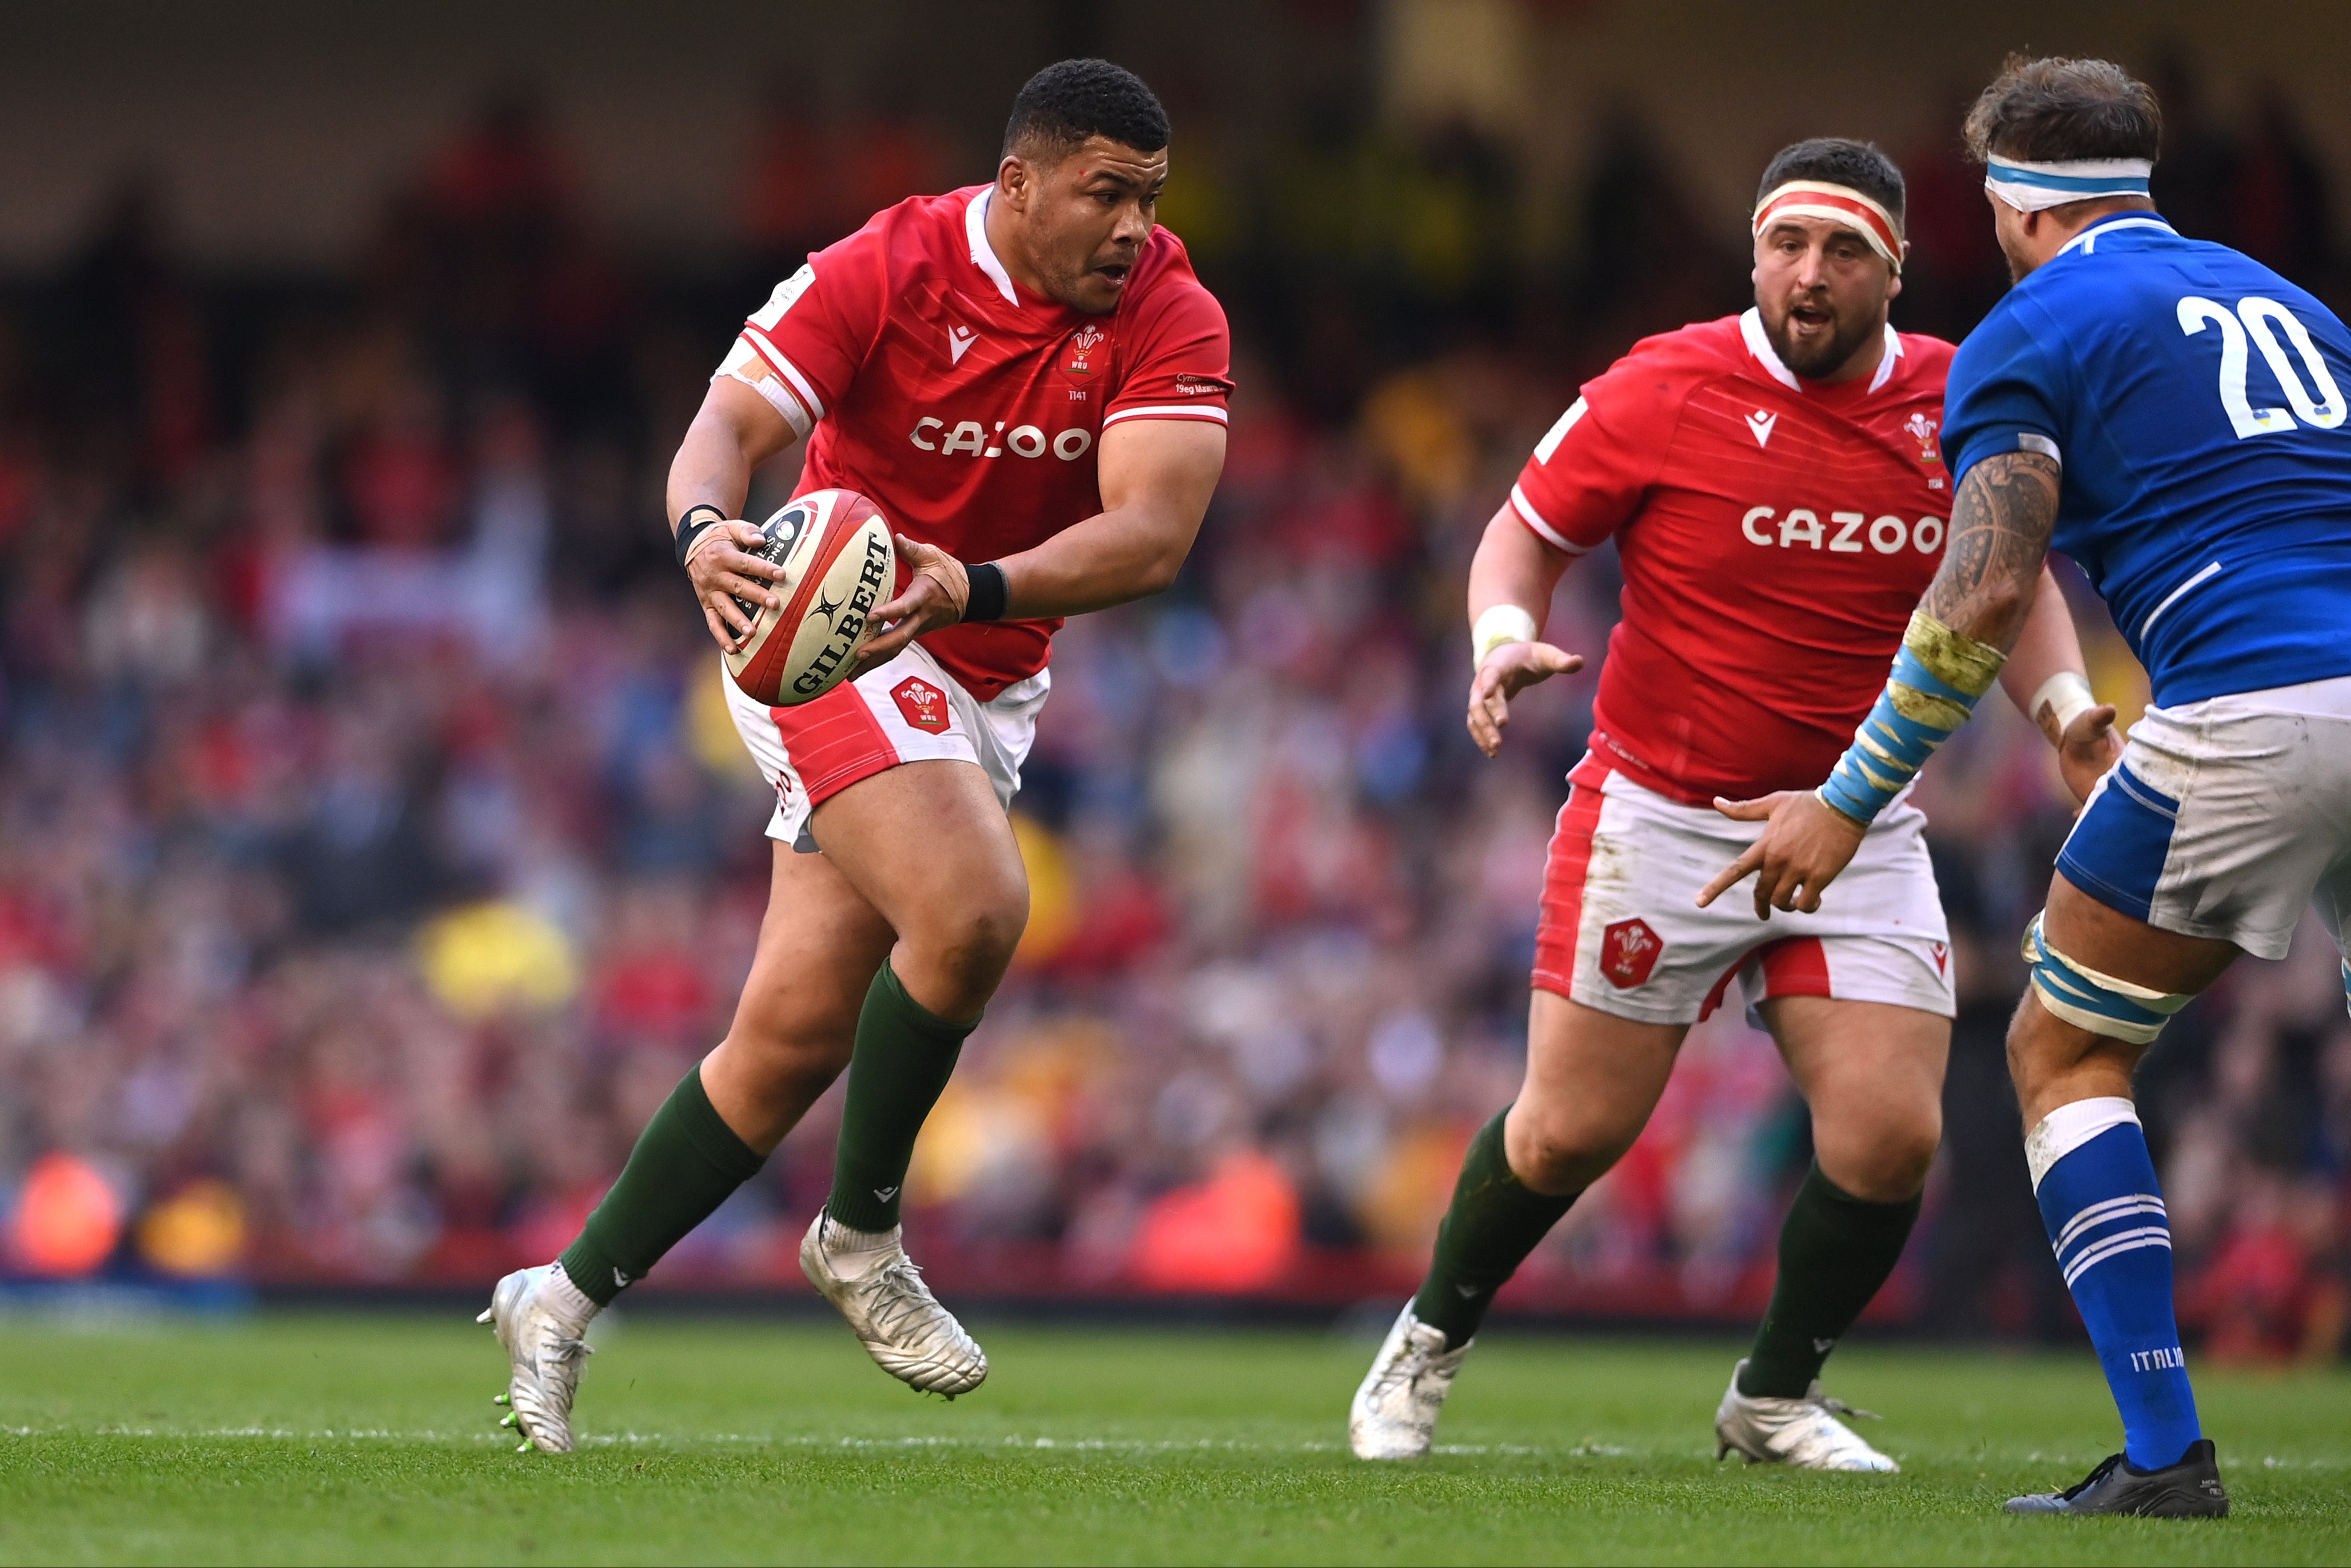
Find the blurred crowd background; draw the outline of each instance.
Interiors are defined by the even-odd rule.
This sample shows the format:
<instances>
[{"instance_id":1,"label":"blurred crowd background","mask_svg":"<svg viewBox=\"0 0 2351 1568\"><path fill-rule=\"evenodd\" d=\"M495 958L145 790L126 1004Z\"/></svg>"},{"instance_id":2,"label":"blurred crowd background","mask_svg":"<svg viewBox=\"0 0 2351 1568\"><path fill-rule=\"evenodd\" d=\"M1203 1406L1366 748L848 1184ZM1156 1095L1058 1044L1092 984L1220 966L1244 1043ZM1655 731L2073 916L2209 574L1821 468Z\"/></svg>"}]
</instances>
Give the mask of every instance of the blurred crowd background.
<instances>
[{"instance_id":1,"label":"blurred crowd background","mask_svg":"<svg viewBox=\"0 0 2351 1568\"><path fill-rule=\"evenodd\" d=\"M616 1171L645 1117L726 1027L765 903L769 799L725 717L719 664L668 551L659 497L669 455L736 323L800 256L897 198L988 178L996 122L939 114L903 81L838 111L787 61L725 157L731 204L683 261L633 246L597 206L576 127L527 69L489 76L382 189L339 258L276 268L208 262L181 240L171 180L128 162L55 255L18 259L0 298L0 1280L239 1281L354 1289L471 1286L558 1250ZM1557 102L1588 129L1573 166L1544 172L1474 112L1386 115L1337 68L1245 137L1221 127L1200 79L1169 78L1177 172L1162 209L1234 318L1239 392L1226 476L1194 559L1167 596L1070 625L1016 819L1036 893L1018 965L925 1134L910 1185L916 1251L948 1293L1051 1299L1223 1295L1338 1309L1416 1279L1468 1134L1516 1088L1543 846L1589 723L1590 677L1565 678L1524 701L1498 762L1466 740L1461 593L1468 554L1534 439L1632 339L1748 303L1743 211L1700 188L1752 182L1773 131L1701 177L1630 102ZM2334 957L2314 927L2284 965L2242 964L2173 1026L2144 1072L2144 1103L2171 1207L2186 1316L2212 1354L2332 1357L2345 1338L2351 1051ZM2032 1202L2000 1039L2023 976L2015 948L2071 815L2039 735L2002 706L1971 725L1924 779L1964 1000L1928 1217L1877 1315L1952 1334L2074 1333ZM1615 1318L1737 1316L1761 1304L1782 1205L1810 1155L1803 1113L1768 1040L1730 1010L1696 1030L1649 1133L1530 1264L1506 1304ZM2345 302L2331 172L2286 91L2240 82L2222 103L2190 50L2126 56L2162 89L2171 138L2156 185L2166 214ZM1951 98L1928 132L1888 143L1908 174L1913 256L1896 324L1959 337L2006 285ZM838 1092L647 1289L798 1290L791 1249L828 1182ZM1614 563L1604 549L1567 574L1548 635L1595 656L1616 613ZM2101 695L2136 712L2144 683L2093 601L2079 604ZM1379 6L1296 5L1306 26L1374 58ZM1054 47L999 72L990 114ZM789 496L792 473L767 472L752 515Z\"/></svg>"}]
</instances>

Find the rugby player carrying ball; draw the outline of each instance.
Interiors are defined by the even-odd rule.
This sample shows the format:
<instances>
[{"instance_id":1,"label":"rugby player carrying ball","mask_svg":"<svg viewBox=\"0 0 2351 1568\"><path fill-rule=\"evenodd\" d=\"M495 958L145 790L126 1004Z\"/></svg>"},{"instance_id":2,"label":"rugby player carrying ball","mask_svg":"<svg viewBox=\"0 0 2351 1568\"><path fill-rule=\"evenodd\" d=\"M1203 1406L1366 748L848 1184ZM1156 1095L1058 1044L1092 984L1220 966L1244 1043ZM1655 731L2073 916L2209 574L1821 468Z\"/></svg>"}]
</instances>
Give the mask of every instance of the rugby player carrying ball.
<instances>
[{"instance_id":1,"label":"rugby player carrying ball","mask_svg":"<svg viewBox=\"0 0 2351 1568\"><path fill-rule=\"evenodd\" d=\"M1526 1079L1516 1101L1472 1139L1426 1281L1388 1336L1353 1404L1350 1443L1366 1459L1426 1454L1445 1397L1498 1287L1643 1130L1690 1025L1710 1014L1735 980L1771 1032L1811 1112L1816 1156L1781 1234L1779 1281L1750 1356L1739 1363L1717 1415L1718 1452L1820 1469L1886 1471L1897 1468L1836 1418L1847 1408L1820 1392L1821 1366L1897 1261L1938 1142L1952 1002L1947 931L1916 808L1904 800L1876 819L1828 911L1771 922L1729 903L1695 906L1708 878L1762 830L1715 809L1821 778L1867 713L1942 549L1950 494L1937 440L1951 345L1890 329L1904 254L1902 175L1873 145L1817 139L1783 149L1764 172L1753 220L1755 308L1646 340L1592 383L1540 444L1476 553L1468 598L1477 664L1467 723L1489 756L1500 747L1511 695L1583 660L1537 639L1555 583L1574 557L1614 536L1626 585L1595 701L1595 727L1552 840L1538 936ZM2058 747L2068 788L2085 797L2116 752L2111 709L2093 706L2062 593L2044 577L2004 681Z\"/></svg>"},{"instance_id":2,"label":"rugby player carrying ball","mask_svg":"<svg viewBox=\"0 0 2351 1568\"><path fill-rule=\"evenodd\" d=\"M911 581L876 612L856 675L815 702L770 710L727 685L739 732L778 794L770 903L733 1027L646 1125L622 1174L559 1260L502 1280L487 1313L511 1359L509 1425L543 1451L565 1452L587 1322L750 1177L821 1092L850 1070L833 1188L800 1248L801 1267L884 1368L918 1389L956 1396L986 1377L986 1355L925 1287L900 1242L899 1203L915 1137L1007 967L1028 915L1026 875L1007 814L1047 691L1050 638L1062 617L1135 600L1168 587L1187 555L1224 462L1229 356L1226 319L1154 210L1168 169L1168 120L1145 84L1107 61L1069 60L1044 69L1017 97L994 183L890 207L779 285L729 350L674 462L667 493L672 528L714 638L733 650L751 630L738 600L775 612L779 569L753 557L759 531L740 517L754 468L806 439L801 487L858 490L891 519Z\"/></svg>"}]
</instances>

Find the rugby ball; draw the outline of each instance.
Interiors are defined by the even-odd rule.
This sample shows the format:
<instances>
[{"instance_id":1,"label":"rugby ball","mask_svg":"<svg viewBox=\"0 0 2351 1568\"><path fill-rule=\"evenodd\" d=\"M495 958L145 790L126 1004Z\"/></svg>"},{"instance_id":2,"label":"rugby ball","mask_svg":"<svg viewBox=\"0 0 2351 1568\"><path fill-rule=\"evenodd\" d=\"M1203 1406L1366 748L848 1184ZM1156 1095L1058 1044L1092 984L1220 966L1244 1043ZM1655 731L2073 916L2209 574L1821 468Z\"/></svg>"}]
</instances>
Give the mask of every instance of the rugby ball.
<instances>
[{"instance_id":1,"label":"rugby ball","mask_svg":"<svg viewBox=\"0 0 2351 1568\"><path fill-rule=\"evenodd\" d=\"M897 562L890 526L870 499L852 491L825 488L797 497L761 525L762 545L752 553L784 567L785 576L772 586L782 602L779 612L736 601L752 619L752 632L744 646L725 655L729 674L745 695L768 706L791 706L812 701L831 691L848 672L865 636L872 611L892 594L896 584Z\"/></svg>"}]
</instances>

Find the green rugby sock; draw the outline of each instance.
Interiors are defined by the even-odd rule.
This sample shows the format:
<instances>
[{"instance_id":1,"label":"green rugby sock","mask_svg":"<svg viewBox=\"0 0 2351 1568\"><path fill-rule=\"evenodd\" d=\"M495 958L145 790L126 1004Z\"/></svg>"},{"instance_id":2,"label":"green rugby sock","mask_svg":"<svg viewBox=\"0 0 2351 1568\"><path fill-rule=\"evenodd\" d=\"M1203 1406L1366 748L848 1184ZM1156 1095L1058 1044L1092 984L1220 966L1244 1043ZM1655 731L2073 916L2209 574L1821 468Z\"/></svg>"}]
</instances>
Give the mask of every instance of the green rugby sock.
<instances>
[{"instance_id":1,"label":"green rugby sock","mask_svg":"<svg viewBox=\"0 0 2351 1568\"><path fill-rule=\"evenodd\" d=\"M838 1224L864 1232L885 1232L899 1225L904 1184L920 1128L947 1084L964 1040L979 1021L956 1023L935 1016L912 998L886 960L872 981L860 1015L827 1213Z\"/></svg>"},{"instance_id":2,"label":"green rugby sock","mask_svg":"<svg viewBox=\"0 0 2351 1568\"><path fill-rule=\"evenodd\" d=\"M643 1129L622 1172L559 1261L575 1285L600 1306L609 1304L623 1287L643 1277L662 1257L763 1166L766 1159L743 1142L715 1110L701 1082L698 1066L689 1071Z\"/></svg>"},{"instance_id":3,"label":"green rugby sock","mask_svg":"<svg viewBox=\"0 0 2351 1568\"><path fill-rule=\"evenodd\" d=\"M1439 1229L1431 1269L1413 1303L1416 1319L1445 1331L1448 1351L1473 1338L1496 1292L1580 1196L1552 1197L1529 1189L1510 1168L1505 1150L1505 1108L1480 1129L1468 1145L1452 1202Z\"/></svg>"},{"instance_id":4,"label":"green rugby sock","mask_svg":"<svg viewBox=\"0 0 2351 1568\"><path fill-rule=\"evenodd\" d=\"M1752 1397L1802 1397L1819 1375L1828 1355L1891 1274L1919 1212L1920 1197L1883 1204L1853 1197L1832 1184L1815 1162L1802 1182L1780 1236L1777 1283L1739 1382L1740 1392Z\"/></svg>"}]
</instances>

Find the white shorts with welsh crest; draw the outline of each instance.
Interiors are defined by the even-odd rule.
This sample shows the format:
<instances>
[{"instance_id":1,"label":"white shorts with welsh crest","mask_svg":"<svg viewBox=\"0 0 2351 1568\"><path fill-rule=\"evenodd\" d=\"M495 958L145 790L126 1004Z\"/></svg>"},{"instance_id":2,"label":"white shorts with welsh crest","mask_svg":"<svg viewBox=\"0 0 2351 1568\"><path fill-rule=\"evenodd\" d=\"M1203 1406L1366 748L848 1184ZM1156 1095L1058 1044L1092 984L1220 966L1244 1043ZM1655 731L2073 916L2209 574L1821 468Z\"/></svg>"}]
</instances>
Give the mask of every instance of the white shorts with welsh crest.
<instances>
[{"instance_id":1,"label":"white shorts with welsh crest","mask_svg":"<svg viewBox=\"0 0 2351 1568\"><path fill-rule=\"evenodd\" d=\"M1712 1014L1736 980L1749 1007L1776 996L1809 996L1890 1003L1950 1017L1954 1009L1948 929L1923 836L1926 816L1902 797L1878 817L1849 867L1831 885L1817 914L1775 912L1768 923L1754 916L1750 881L1732 888L1705 910L1695 906L1698 892L1759 837L1764 824L1732 821L1709 807L1683 804L1634 781L1590 753L1574 770L1549 852L1532 984L1599 1010L1637 1021L1687 1025Z\"/></svg>"}]
</instances>

